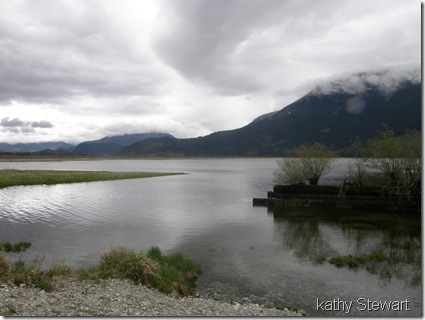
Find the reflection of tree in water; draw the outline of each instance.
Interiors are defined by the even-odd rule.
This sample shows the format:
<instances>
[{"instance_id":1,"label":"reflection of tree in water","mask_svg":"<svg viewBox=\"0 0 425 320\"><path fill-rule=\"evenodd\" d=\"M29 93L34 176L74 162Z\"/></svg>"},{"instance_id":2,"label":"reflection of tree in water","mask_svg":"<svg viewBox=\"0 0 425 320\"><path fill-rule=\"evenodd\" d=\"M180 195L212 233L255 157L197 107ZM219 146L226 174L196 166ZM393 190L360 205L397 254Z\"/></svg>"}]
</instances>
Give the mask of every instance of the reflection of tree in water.
<instances>
[{"instance_id":1,"label":"reflection of tree in water","mask_svg":"<svg viewBox=\"0 0 425 320\"><path fill-rule=\"evenodd\" d=\"M422 271L421 273L422 266L421 263L421 242L420 237L407 236L403 234L398 234L395 232L390 232L385 234L382 244L381 250L390 258L386 262L372 270L378 273L381 277L383 279L390 281L392 277L405 280L407 286L411 287L416 286L421 284ZM372 273L370 269L368 271Z\"/></svg>"},{"instance_id":2,"label":"reflection of tree in water","mask_svg":"<svg viewBox=\"0 0 425 320\"><path fill-rule=\"evenodd\" d=\"M282 246L284 250L292 250L294 254L297 258L304 259L315 260L316 257L324 255L325 256L330 256L338 253L331 247L328 237L319 229L319 220L308 218L305 219L292 217L288 219L283 219L281 218L274 221L277 222L277 227L282 238Z\"/></svg>"},{"instance_id":3,"label":"reflection of tree in water","mask_svg":"<svg viewBox=\"0 0 425 320\"><path fill-rule=\"evenodd\" d=\"M369 273L378 275L383 284L389 283L394 278L400 279L409 287L414 287L421 284L421 255L420 220L413 224L408 220L398 217L379 215L358 215L354 217L343 215L339 216L327 213L321 214L316 212L300 211L287 211L274 214L274 219L283 250L292 251L297 258L317 263L319 257L328 258L340 255L364 256L378 251L388 258L383 261L367 261L363 266ZM337 233L339 241L334 237Z\"/></svg>"}]
</instances>

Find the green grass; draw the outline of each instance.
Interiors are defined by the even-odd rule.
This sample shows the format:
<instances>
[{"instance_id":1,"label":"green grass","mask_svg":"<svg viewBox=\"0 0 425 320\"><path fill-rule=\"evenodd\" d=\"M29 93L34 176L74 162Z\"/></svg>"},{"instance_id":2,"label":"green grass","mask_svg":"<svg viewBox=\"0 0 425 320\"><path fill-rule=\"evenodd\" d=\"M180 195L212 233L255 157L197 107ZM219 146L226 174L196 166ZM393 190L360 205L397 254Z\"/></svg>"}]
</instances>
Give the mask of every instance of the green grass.
<instances>
[{"instance_id":1,"label":"green grass","mask_svg":"<svg viewBox=\"0 0 425 320\"><path fill-rule=\"evenodd\" d=\"M0 188L11 187L9 186L32 185L49 185L67 183L72 183L87 182L111 180L132 179L154 177L181 174L183 173L149 172L118 172L96 171L68 171L46 170L0 170Z\"/></svg>"},{"instance_id":2,"label":"green grass","mask_svg":"<svg viewBox=\"0 0 425 320\"><path fill-rule=\"evenodd\" d=\"M200 266L180 253L176 253L169 255L164 255L158 247L151 248L146 254L142 252L138 252L124 248L118 247L103 252L100 256L100 260L98 265L87 269L81 269L73 271L67 266L63 264L56 264L46 271L41 270L42 259L37 259L30 263L26 263L22 260L11 262L7 260L4 256L0 255L0 282L11 282L18 286L22 284L38 288L47 292L54 290L52 279L57 276L66 277L76 277L83 281L88 280L93 280L98 281L109 278L128 279L135 283L155 288L161 292L178 296L188 296L194 293L196 280L201 271Z\"/></svg>"},{"instance_id":3,"label":"green grass","mask_svg":"<svg viewBox=\"0 0 425 320\"><path fill-rule=\"evenodd\" d=\"M27 242L21 242L14 244L9 243L11 242L2 242L4 243L0 243L0 251L9 252L19 252L24 251L30 247L31 245L31 243Z\"/></svg>"},{"instance_id":4,"label":"green grass","mask_svg":"<svg viewBox=\"0 0 425 320\"><path fill-rule=\"evenodd\" d=\"M355 269L368 263L373 262L382 262L388 260L388 257L383 253L379 251L375 251L371 253L358 256L354 256L350 255L346 256L336 256L329 259L328 262L339 268L346 267L351 269Z\"/></svg>"},{"instance_id":5,"label":"green grass","mask_svg":"<svg viewBox=\"0 0 425 320\"><path fill-rule=\"evenodd\" d=\"M192 295L195 289L195 282L198 276L201 272L201 269L199 265L193 261L185 257L180 253L175 253L168 256L163 255L161 251L158 247L152 247L147 253L147 257L159 264L160 268L159 273L159 277L153 279L153 285L161 291L165 293L185 296L188 295Z\"/></svg>"},{"instance_id":6,"label":"green grass","mask_svg":"<svg viewBox=\"0 0 425 320\"><path fill-rule=\"evenodd\" d=\"M142 252L138 252L120 247L118 248L113 248L101 254L99 266L85 270L79 271L80 278L85 279L98 279L113 278L128 279L136 284L140 284L158 289L161 292L178 296L182 296L193 295L195 288L195 282L198 276L201 272L199 265L193 261L185 257L180 253L175 253L167 256L162 254L161 250L157 247L152 247L146 254Z\"/></svg>"},{"instance_id":7,"label":"green grass","mask_svg":"<svg viewBox=\"0 0 425 320\"><path fill-rule=\"evenodd\" d=\"M321 256L317 256L315 259L315 262L318 264L323 264L326 260L327 258L323 255L319 255Z\"/></svg>"},{"instance_id":8,"label":"green grass","mask_svg":"<svg viewBox=\"0 0 425 320\"><path fill-rule=\"evenodd\" d=\"M41 280L34 283L34 287L39 288L37 289L44 290L46 292L52 292L53 290L53 286L51 282L49 281L45 281Z\"/></svg>"},{"instance_id":9,"label":"green grass","mask_svg":"<svg viewBox=\"0 0 425 320\"><path fill-rule=\"evenodd\" d=\"M6 310L4 315L7 316L12 316L17 313L16 308L15 306L11 304L7 304L5 307Z\"/></svg>"}]
</instances>

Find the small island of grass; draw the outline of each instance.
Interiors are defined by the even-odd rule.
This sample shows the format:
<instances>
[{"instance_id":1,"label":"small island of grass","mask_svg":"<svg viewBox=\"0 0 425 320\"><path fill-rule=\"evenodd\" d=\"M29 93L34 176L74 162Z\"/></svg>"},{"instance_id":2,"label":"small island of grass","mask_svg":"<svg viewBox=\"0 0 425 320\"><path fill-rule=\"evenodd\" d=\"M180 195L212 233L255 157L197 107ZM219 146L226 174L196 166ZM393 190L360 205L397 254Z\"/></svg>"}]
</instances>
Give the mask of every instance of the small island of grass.
<instances>
[{"instance_id":1,"label":"small island of grass","mask_svg":"<svg viewBox=\"0 0 425 320\"><path fill-rule=\"evenodd\" d=\"M97 171L70 171L48 170L8 170L0 170L0 189L13 186L32 185L48 185L68 183L90 182L112 180L133 179L154 177L183 174L184 173L154 172L119 172Z\"/></svg>"}]
</instances>

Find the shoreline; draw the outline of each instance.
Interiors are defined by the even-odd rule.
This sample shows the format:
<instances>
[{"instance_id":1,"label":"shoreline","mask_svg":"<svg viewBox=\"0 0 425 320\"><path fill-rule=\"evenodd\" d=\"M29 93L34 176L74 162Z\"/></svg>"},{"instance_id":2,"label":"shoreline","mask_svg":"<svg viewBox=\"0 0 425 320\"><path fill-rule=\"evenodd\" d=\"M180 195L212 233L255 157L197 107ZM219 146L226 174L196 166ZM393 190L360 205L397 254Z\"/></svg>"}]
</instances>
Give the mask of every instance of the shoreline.
<instances>
[{"instance_id":1,"label":"shoreline","mask_svg":"<svg viewBox=\"0 0 425 320\"><path fill-rule=\"evenodd\" d=\"M279 156L271 157L265 157L233 156L200 156L198 157L190 156L184 157L186 156L168 156L170 157L162 156L131 157L116 156L118 157L110 156L111 157L103 156L62 156L64 157L58 156L55 157L37 156L30 155L26 156L12 155L10 156L0 155L0 162L52 162L75 161L94 161L117 160L197 160L220 159L278 159L283 158Z\"/></svg>"},{"instance_id":2,"label":"shoreline","mask_svg":"<svg viewBox=\"0 0 425 320\"><path fill-rule=\"evenodd\" d=\"M110 279L97 281L89 280L80 281L72 277L58 277L53 280L54 291L47 293L42 290L24 285L16 286L0 282L0 300L2 304L0 308L0 316L35 316L39 317L50 316L159 316L224 316L253 317L263 316L270 317L288 317L303 316L300 312L289 311L288 309L280 310L251 303L232 303L201 297L189 297L177 298L160 292L142 285L135 285L128 280Z\"/></svg>"}]
</instances>

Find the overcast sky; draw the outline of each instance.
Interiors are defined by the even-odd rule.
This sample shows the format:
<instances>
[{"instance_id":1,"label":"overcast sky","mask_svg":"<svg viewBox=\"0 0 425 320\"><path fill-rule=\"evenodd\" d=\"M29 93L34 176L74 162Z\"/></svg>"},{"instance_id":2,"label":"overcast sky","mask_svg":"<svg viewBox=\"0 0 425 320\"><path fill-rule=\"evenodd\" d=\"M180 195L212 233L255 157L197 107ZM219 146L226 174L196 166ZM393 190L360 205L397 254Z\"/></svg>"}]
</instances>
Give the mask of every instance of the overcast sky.
<instances>
[{"instance_id":1,"label":"overcast sky","mask_svg":"<svg viewBox=\"0 0 425 320\"><path fill-rule=\"evenodd\" d=\"M259 115L280 109L304 95L318 83L346 74L408 65L419 67L421 62L421 2L416 0L153 0L9 0L0 2L0 143L55 141L78 142L126 133L167 132L181 138L202 136L215 131L233 129L246 125Z\"/></svg>"}]
</instances>

